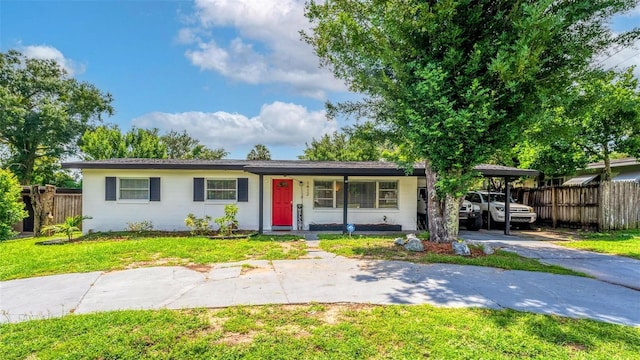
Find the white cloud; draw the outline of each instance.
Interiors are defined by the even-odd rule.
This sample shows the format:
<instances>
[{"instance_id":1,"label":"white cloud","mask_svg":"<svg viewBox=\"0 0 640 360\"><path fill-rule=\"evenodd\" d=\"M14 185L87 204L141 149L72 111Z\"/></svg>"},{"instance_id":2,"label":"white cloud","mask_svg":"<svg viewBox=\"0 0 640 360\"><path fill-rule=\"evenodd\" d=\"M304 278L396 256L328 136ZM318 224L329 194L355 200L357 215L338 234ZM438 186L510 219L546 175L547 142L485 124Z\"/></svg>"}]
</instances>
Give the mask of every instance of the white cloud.
<instances>
[{"instance_id":1,"label":"white cloud","mask_svg":"<svg viewBox=\"0 0 640 360\"><path fill-rule=\"evenodd\" d=\"M24 46L19 49L26 57L37 59L46 59L55 60L62 68L66 70L69 76L73 77L74 75L83 73L86 68L84 64L79 64L72 60L67 58L57 49L53 47L45 45L37 45L33 46Z\"/></svg>"},{"instance_id":2,"label":"white cloud","mask_svg":"<svg viewBox=\"0 0 640 360\"><path fill-rule=\"evenodd\" d=\"M138 127L150 128L157 127L163 132L183 129L209 147L224 147L227 152L246 145L264 144L268 146L284 146L299 147L311 141L313 137L318 138L325 134L335 131L338 127L336 121L330 121L326 119L324 110L320 111L309 111L305 107L290 103L274 102L262 106L259 115L250 118L242 114L222 112L207 113L201 112L167 113L156 112L147 114L133 120L132 124Z\"/></svg>"},{"instance_id":3,"label":"white cloud","mask_svg":"<svg viewBox=\"0 0 640 360\"><path fill-rule=\"evenodd\" d=\"M325 91L346 91L346 87L342 81L334 78L327 68L320 69L318 59L309 45L300 40L299 30L308 30L309 24L304 15L304 1L296 0L196 0L194 15L198 25L180 30L177 37L181 43L195 45L184 54L192 63L204 70L213 70L231 79L253 84L270 83L287 83L304 95L319 98L326 98ZM216 32L223 29L233 29L238 36L227 43L222 43L222 37Z\"/></svg>"}]
</instances>

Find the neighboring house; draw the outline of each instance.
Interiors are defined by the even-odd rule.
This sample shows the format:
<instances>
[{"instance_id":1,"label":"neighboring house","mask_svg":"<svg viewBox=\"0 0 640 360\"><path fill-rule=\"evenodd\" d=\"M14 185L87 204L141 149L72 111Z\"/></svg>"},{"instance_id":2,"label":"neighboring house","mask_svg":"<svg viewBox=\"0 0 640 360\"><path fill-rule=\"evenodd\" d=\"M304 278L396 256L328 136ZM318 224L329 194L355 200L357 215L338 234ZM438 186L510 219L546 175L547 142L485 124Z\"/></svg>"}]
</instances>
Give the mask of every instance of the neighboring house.
<instances>
[{"instance_id":1,"label":"neighboring house","mask_svg":"<svg viewBox=\"0 0 640 360\"><path fill-rule=\"evenodd\" d=\"M201 217L208 215L214 218L223 215L225 204L236 203L239 209L237 217L241 229L264 231L281 230L309 230L321 225L332 225L341 230L347 222L356 224L356 231L369 224L387 224L403 230L416 230L416 191L419 177L424 178L424 168L417 168L408 175L391 162L350 162L288 161L133 159L113 159L64 163L63 168L80 168L83 174L83 214L93 218L84 222L83 232L127 229L127 222L152 221L154 228L160 230L186 230L184 220L189 212ZM478 170L487 176L517 176L536 175L536 171L493 166L479 166Z\"/></svg>"},{"instance_id":2,"label":"neighboring house","mask_svg":"<svg viewBox=\"0 0 640 360\"><path fill-rule=\"evenodd\" d=\"M626 158L611 160L610 165L612 173L612 177L611 181L618 182L630 181L640 183L640 162L634 158ZM591 163L586 166L585 169L579 170L577 175L566 181L561 185L585 185L599 182L604 168L604 163L602 160L601 162Z\"/></svg>"}]
</instances>

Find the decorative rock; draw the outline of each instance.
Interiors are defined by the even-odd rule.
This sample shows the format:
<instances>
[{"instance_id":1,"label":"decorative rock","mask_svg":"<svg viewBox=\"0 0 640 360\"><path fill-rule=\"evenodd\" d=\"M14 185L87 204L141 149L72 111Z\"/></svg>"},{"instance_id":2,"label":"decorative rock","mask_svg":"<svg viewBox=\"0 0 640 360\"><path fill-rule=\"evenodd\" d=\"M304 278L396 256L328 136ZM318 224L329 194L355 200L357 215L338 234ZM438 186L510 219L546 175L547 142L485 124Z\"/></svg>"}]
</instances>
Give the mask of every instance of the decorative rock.
<instances>
[{"instance_id":1,"label":"decorative rock","mask_svg":"<svg viewBox=\"0 0 640 360\"><path fill-rule=\"evenodd\" d=\"M453 242L452 243L452 247L456 255L466 256L470 256L471 254L470 250L465 241L461 242L455 241Z\"/></svg>"},{"instance_id":2,"label":"decorative rock","mask_svg":"<svg viewBox=\"0 0 640 360\"><path fill-rule=\"evenodd\" d=\"M401 246L405 245L406 241L403 238L399 237L395 239L394 244L400 246Z\"/></svg>"},{"instance_id":3,"label":"decorative rock","mask_svg":"<svg viewBox=\"0 0 640 360\"><path fill-rule=\"evenodd\" d=\"M421 240L414 237L413 238L409 238L407 243L404 245L405 249L409 251L422 252L425 250Z\"/></svg>"},{"instance_id":4,"label":"decorative rock","mask_svg":"<svg viewBox=\"0 0 640 360\"><path fill-rule=\"evenodd\" d=\"M491 255L495 253L495 251L491 246L487 244L484 244L482 245L483 251L486 255Z\"/></svg>"}]
</instances>

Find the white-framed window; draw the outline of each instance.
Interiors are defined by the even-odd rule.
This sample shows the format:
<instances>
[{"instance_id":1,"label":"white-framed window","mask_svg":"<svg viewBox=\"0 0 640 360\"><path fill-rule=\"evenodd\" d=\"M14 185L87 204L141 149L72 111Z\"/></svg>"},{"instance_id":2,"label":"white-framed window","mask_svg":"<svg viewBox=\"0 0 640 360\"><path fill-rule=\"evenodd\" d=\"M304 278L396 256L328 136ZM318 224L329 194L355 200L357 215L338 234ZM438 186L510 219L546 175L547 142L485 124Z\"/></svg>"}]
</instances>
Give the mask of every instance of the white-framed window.
<instances>
[{"instance_id":1,"label":"white-framed window","mask_svg":"<svg viewBox=\"0 0 640 360\"><path fill-rule=\"evenodd\" d=\"M119 178L119 200L149 200L150 188L150 183L149 178Z\"/></svg>"},{"instance_id":2,"label":"white-framed window","mask_svg":"<svg viewBox=\"0 0 640 360\"><path fill-rule=\"evenodd\" d=\"M391 182L378 182L378 208L398 208L398 181L393 181Z\"/></svg>"},{"instance_id":3,"label":"white-framed window","mask_svg":"<svg viewBox=\"0 0 640 360\"><path fill-rule=\"evenodd\" d=\"M398 181L371 181L350 181L349 184L348 204L349 208L375 209L376 208L398 208ZM344 205L344 185L343 181L314 181L314 208L342 208Z\"/></svg>"},{"instance_id":4,"label":"white-framed window","mask_svg":"<svg viewBox=\"0 0 640 360\"><path fill-rule=\"evenodd\" d=\"M237 179L206 179L205 185L206 195L206 200L211 201L225 200L229 200L233 201L237 200Z\"/></svg>"},{"instance_id":5,"label":"white-framed window","mask_svg":"<svg viewBox=\"0 0 640 360\"><path fill-rule=\"evenodd\" d=\"M334 181L314 181L314 208L334 208Z\"/></svg>"}]
</instances>

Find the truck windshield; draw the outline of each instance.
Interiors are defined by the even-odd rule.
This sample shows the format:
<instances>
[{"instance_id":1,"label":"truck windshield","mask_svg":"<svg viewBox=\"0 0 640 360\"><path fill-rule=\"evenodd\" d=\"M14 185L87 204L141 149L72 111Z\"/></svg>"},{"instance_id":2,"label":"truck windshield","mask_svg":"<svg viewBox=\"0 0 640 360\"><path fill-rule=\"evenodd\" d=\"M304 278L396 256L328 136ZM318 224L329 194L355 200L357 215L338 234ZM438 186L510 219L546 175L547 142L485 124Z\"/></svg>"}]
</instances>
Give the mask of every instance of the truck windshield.
<instances>
[{"instance_id":1,"label":"truck windshield","mask_svg":"<svg viewBox=\"0 0 640 360\"><path fill-rule=\"evenodd\" d=\"M496 193L492 193L490 194L482 194L483 200L484 203L485 201L486 203L488 195L490 198L490 202L505 202L506 197L505 196L504 194ZM513 203L515 202L512 198L510 202Z\"/></svg>"}]
</instances>

